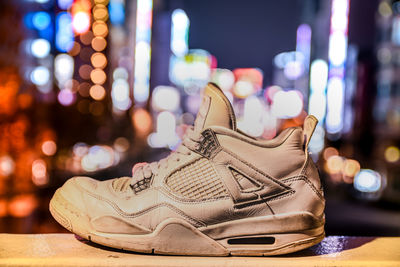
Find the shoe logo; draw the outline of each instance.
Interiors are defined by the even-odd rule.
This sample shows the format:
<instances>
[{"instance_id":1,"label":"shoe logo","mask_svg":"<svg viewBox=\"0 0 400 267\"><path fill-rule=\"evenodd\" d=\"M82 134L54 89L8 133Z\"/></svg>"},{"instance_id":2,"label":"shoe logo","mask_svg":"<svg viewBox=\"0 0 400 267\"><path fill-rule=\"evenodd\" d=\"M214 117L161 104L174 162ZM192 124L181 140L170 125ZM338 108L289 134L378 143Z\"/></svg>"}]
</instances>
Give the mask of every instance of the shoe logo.
<instances>
[{"instance_id":1,"label":"shoe logo","mask_svg":"<svg viewBox=\"0 0 400 267\"><path fill-rule=\"evenodd\" d=\"M248 162L247 162L225 148L221 148L221 151L218 156L213 159L213 161L225 183L230 193L234 203L234 208L238 209L262 203L284 195L292 194L295 191L290 187L260 170Z\"/></svg>"},{"instance_id":2,"label":"shoe logo","mask_svg":"<svg viewBox=\"0 0 400 267\"><path fill-rule=\"evenodd\" d=\"M204 137L203 138L200 143L199 148L195 150L196 152L205 157L209 159L210 159L216 154L220 151L221 148L219 143L216 137L214 132L210 129L206 129L200 134Z\"/></svg>"}]
</instances>

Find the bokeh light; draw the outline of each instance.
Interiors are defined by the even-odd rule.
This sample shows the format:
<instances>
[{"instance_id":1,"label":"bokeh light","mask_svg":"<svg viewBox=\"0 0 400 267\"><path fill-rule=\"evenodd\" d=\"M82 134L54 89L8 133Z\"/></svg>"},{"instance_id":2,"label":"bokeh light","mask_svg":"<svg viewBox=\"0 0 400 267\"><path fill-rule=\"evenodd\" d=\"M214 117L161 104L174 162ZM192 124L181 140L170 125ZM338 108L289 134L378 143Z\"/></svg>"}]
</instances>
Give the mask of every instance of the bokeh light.
<instances>
[{"instance_id":1,"label":"bokeh light","mask_svg":"<svg viewBox=\"0 0 400 267\"><path fill-rule=\"evenodd\" d=\"M21 194L23 195L18 195L12 198L9 203L8 207L9 213L11 216L20 218L29 216L35 209L38 205L38 202L36 198L33 194Z\"/></svg>"},{"instance_id":2,"label":"bokeh light","mask_svg":"<svg viewBox=\"0 0 400 267\"><path fill-rule=\"evenodd\" d=\"M106 48L107 44L107 41L102 37L98 37L98 36L94 38L93 38L91 43L92 47L95 51L102 51Z\"/></svg>"},{"instance_id":3,"label":"bokeh light","mask_svg":"<svg viewBox=\"0 0 400 267\"><path fill-rule=\"evenodd\" d=\"M100 69L96 68L98 69L93 69L90 74L90 78L94 84L104 84L104 83L106 80L106 75L104 71Z\"/></svg>"},{"instance_id":4,"label":"bokeh light","mask_svg":"<svg viewBox=\"0 0 400 267\"><path fill-rule=\"evenodd\" d=\"M43 66L39 66L35 68L34 69L31 73L30 78L32 82L33 83L39 86L40 86L44 85L48 83L50 78L50 74L49 69Z\"/></svg>"},{"instance_id":5,"label":"bokeh light","mask_svg":"<svg viewBox=\"0 0 400 267\"><path fill-rule=\"evenodd\" d=\"M58 94L57 98L60 104L64 106L68 106L73 104L75 102L76 98L76 97L75 93L68 89L62 89L64 90L60 90L60 91Z\"/></svg>"},{"instance_id":6,"label":"bokeh light","mask_svg":"<svg viewBox=\"0 0 400 267\"><path fill-rule=\"evenodd\" d=\"M384 156L386 160L387 161L391 163L397 162L400 158L400 149L398 147L392 146L390 146L385 149Z\"/></svg>"},{"instance_id":7,"label":"bokeh light","mask_svg":"<svg viewBox=\"0 0 400 267\"><path fill-rule=\"evenodd\" d=\"M87 13L82 11L80 12L75 13L72 19L72 26L74 30L75 33L80 34L84 33L88 31L90 27L90 15Z\"/></svg>"},{"instance_id":8,"label":"bokeh light","mask_svg":"<svg viewBox=\"0 0 400 267\"><path fill-rule=\"evenodd\" d=\"M43 154L47 155L48 156L52 156L56 153L57 149L57 145L56 144L53 140L48 140L43 142L41 147Z\"/></svg>"},{"instance_id":9,"label":"bokeh light","mask_svg":"<svg viewBox=\"0 0 400 267\"><path fill-rule=\"evenodd\" d=\"M93 53L91 57L91 62L94 68L101 68L101 69L105 68L107 64L107 60L106 56L102 53L96 52L98 53Z\"/></svg>"},{"instance_id":10,"label":"bokeh light","mask_svg":"<svg viewBox=\"0 0 400 267\"><path fill-rule=\"evenodd\" d=\"M106 92L103 86L99 85L93 85L90 89L89 93L91 97L95 100L101 100L105 98Z\"/></svg>"},{"instance_id":11,"label":"bokeh light","mask_svg":"<svg viewBox=\"0 0 400 267\"><path fill-rule=\"evenodd\" d=\"M41 159L36 159L32 164L32 180L35 185L40 186L47 184L49 180L49 177L47 171L47 166L45 161Z\"/></svg>"},{"instance_id":12,"label":"bokeh light","mask_svg":"<svg viewBox=\"0 0 400 267\"><path fill-rule=\"evenodd\" d=\"M153 109L160 111L166 110L169 111L175 111L179 108L180 102L180 95L177 89L173 87L169 86L158 86L154 89L152 97L152 105Z\"/></svg>"},{"instance_id":13,"label":"bokeh light","mask_svg":"<svg viewBox=\"0 0 400 267\"><path fill-rule=\"evenodd\" d=\"M9 156L7 155L0 157L0 176L6 177L10 175L14 172L15 166L14 160Z\"/></svg>"},{"instance_id":14,"label":"bokeh light","mask_svg":"<svg viewBox=\"0 0 400 267\"><path fill-rule=\"evenodd\" d=\"M357 174L354 179L354 188L358 190L358 191L365 192L369 193L376 192L381 189L382 183L382 179L381 175L377 172L369 169L362 169Z\"/></svg>"},{"instance_id":15,"label":"bokeh light","mask_svg":"<svg viewBox=\"0 0 400 267\"><path fill-rule=\"evenodd\" d=\"M48 41L44 39L34 39L31 45L31 54L38 58L44 58L48 56L50 52L51 47L49 41Z\"/></svg>"}]
</instances>

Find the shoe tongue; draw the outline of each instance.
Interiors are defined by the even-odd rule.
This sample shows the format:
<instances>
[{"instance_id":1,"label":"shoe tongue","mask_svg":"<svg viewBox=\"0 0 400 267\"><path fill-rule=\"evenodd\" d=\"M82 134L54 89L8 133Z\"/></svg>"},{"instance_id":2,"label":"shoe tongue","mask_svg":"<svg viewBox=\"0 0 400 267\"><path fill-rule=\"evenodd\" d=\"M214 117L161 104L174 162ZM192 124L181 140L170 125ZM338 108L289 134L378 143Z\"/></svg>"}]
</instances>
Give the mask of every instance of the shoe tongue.
<instances>
[{"instance_id":1,"label":"shoe tongue","mask_svg":"<svg viewBox=\"0 0 400 267\"><path fill-rule=\"evenodd\" d=\"M232 107L229 101L225 95L219 87L213 83L209 83L204 90L204 94L202 102L194 124L196 130L200 131L207 128L211 126L220 126L225 127L229 129L236 130L236 120L234 112Z\"/></svg>"}]
</instances>

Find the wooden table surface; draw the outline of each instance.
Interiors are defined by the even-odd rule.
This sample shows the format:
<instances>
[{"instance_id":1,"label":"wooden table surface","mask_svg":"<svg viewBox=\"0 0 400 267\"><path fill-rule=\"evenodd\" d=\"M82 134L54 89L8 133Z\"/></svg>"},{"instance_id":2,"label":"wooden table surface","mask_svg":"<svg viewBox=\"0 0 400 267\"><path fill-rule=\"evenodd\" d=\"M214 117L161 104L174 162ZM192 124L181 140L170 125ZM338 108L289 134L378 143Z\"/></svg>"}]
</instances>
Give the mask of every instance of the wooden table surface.
<instances>
[{"instance_id":1,"label":"wooden table surface","mask_svg":"<svg viewBox=\"0 0 400 267\"><path fill-rule=\"evenodd\" d=\"M382 266L400 266L400 237L362 237L330 236L325 238L320 244L308 249L288 255L268 257L200 257L174 256L163 256L149 255L127 252L108 248L86 241L79 239L72 234L40 234L28 235L0 234L0 266L186 266L244 266L248 267L253 266Z\"/></svg>"}]
</instances>

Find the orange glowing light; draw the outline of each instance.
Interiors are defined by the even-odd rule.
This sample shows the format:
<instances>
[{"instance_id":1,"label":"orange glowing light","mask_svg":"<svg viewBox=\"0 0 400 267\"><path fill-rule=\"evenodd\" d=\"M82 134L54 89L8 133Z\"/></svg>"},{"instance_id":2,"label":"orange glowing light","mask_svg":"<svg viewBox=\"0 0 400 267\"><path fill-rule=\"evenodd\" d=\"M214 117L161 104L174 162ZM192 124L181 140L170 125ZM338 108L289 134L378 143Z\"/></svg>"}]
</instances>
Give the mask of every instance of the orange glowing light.
<instances>
[{"instance_id":1,"label":"orange glowing light","mask_svg":"<svg viewBox=\"0 0 400 267\"><path fill-rule=\"evenodd\" d=\"M55 142L51 140L46 140L48 141L43 142L41 148L43 153L48 156L52 156L56 153L57 149L57 146Z\"/></svg>"},{"instance_id":2,"label":"orange glowing light","mask_svg":"<svg viewBox=\"0 0 400 267\"><path fill-rule=\"evenodd\" d=\"M358 161L351 159L346 159L343 166L343 173L345 176L354 177L360 170L360 164Z\"/></svg>"},{"instance_id":3,"label":"orange glowing light","mask_svg":"<svg viewBox=\"0 0 400 267\"><path fill-rule=\"evenodd\" d=\"M130 144L128 139L124 137L118 137L114 142L114 149L117 151L122 153L127 151L129 148Z\"/></svg>"},{"instance_id":4,"label":"orange glowing light","mask_svg":"<svg viewBox=\"0 0 400 267\"><path fill-rule=\"evenodd\" d=\"M89 93L91 97L95 100L101 100L105 98L106 92L103 86L99 85L93 85L90 89Z\"/></svg>"},{"instance_id":5,"label":"orange glowing light","mask_svg":"<svg viewBox=\"0 0 400 267\"><path fill-rule=\"evenodd\" d=\"M36 159L32 164L32 180L35 185L39 186L47 184L49 178L47 172L47 167L45 161L41 159Z\"/></svg>"},{"instance_id":6,"label":"orange glowing light","mask_svg":"<svg viewBox=\"0 0 400 267\"><path fill-rule=\"evenodd\" d=\"M95 4L100 4L107 5L109 1L110 0L94 0Z\"/></svg>"},{"instance_id":7,"label":"orange glowing light","mask_svg":"<svg viewBox=\"0 0 400 267\"><path fill-rule=\"evenodd\" d=\"M106 40L102 37L96 37L94 38L93 39L91 43L92 47L95 51L102 51L106 48L107 44Z\"/></svg>"},{"instance_id":8,"label":"orange glowing light","mask_svg":"<svg viewBox=\"0 0 400 267\"><path fill-rule=\"evenodd\" d=\"M94 53L91 57L91 62L94 68L99 68L103 69L107 64L107 60L106 56L102 53L96 52L98 53Z\"/></svg>"},{"instance_id":9,"label":"orange glowing light","mask_svg":"<svg viewBox=\"0 0 400 267\"><path fill-rule=\"evenodd\" d=\"M79 94L83 97L88 97L89 95L89 91L91 86L90 85L88 82L84 82L82 83L78 86L78 90Z\"/></svg>"},{"instance_id":10,"label":"orange glowing light","mask_svg":"<svg viewBox=\"0 0 400 267\"><path fill-rule=\"evenodd\" d=\"M81 50L81 46L78 42L74 42L72 48L68 51L69 55L74 56L78 55L79 54Z\"/></svg>"},{"instance_id":11,"label":"orange glowing light","mask_svg":"<svg viewBox=\"0 0 400 267\"><path fill-rule=\"evenodd\" d=\"M108 28L107 24L102 21L95 21L92 26L93 32L95 36L105 37L108 33Z\"/></svg>"},{"instance_id":12,"label":"orange glowing light","mask_svg":"<svg viewBox=\"0 0 400 267\"><path fill-rule=\"evenodd\" d=\"M36 208L38 204L38 202L36 198L33 194L22 194L24 195L19 195L11 199L8 206L8 210L11 216L20 218L29 216Z\"/></svg>"},{"instance_id":13,"label":"orange glowing light","mask_svg":"<svg viewBox=\"0 0 400 267\"><path fill-rule=\"evenodd\" d=\"M344 165L344 161L342 157L338 156L331 156L327 161L326 168L327 166L327 172L331 174L336 174L341 173L342 170Z\"/></svg>"},{"instance_id":14,"label":"orange glowing light","mask_svg":"<svg viewBox=\"0 0 400 267\"><path fill-rule=\"evenodd\" d=\"M390 162L391 163L397 162L400 158L400 149L397 147L394 146L390 146L386 148L384 154L386 161Z\"/></svg>"},{"instance_id":15,"label":"orange glowing light","mask_svg":"<svg viewBox=\"0 0 400 267\"><path fill-rule=\"evenodd\" d=\"M86 45L87 45L91 44L93 37L94 39L93 32L89 31L87 31L87 32L81 35L80 38L81 42Z\"/></svg>"},{"instance_id":16,"label":"orange glowing light","mask_svg":"<svg viewBox=\"0 0 400 267\"><path fill-rule=\"evenodd\" d=\"M133 111L132 119L133 125L137 132L139 136L145 136L151 131L152 125L152 118L148 111L144 109L140 108Z\"/></svg>"},{"instance_id":17,"label":"orange glowing light","mask_svg":"<svg viewBox=\"0 0 400 267\"><path fill-rule=\"evenodd\" d=\"M323 153L323 157L326 161L327 160L332 156L338 156L339 154L338 150L336 148L332 147L329 147L325 148L325 149Z\"/></svg>"},{"instance_id":18,"label":"orange glowing light","mask_svg":"<svg viewBox=\"0 0 400 267\"><path fill-rule=\"evenodd\" d=\"M256 68L239 68L232 71L237 81L243 80L251 82L255 87L256 91L262 87L263 78L263 74L261 70Z\"/></svg>"},{"instance_id":19,"label":"orange glowing light","mask_svg":"<svg viewBox=\"0 0 400 267\"><path fill-rule=\"evenodd\" d=\"M97 4L93 9L93 16L95 20L100 20L104 21L108 19L108 11L105 5L99 4Z\"/></svg>"},{"instance_id":20,"label":"orange glowing light","mask_svg":"<svg viewBox=\"0 0 400 267\"><path fill-rule=\"evenodd\" d=\"M86 64L80 67L78 73L79 71L79 76L83 79L89 79L91 74L92 69L93 69L90 65Z\"/></svg>"},{"instance_id":21,"label":"orange glowing light","mask_svg":"<svg viewBox=\"0 0 400 267\"><path fill-rule=\"evenodd\" d=\"M106 75L104 71L100 69L95 69L91 71L90 76L91 79L94 84L103 84L106 80Z\"/></svg>"}]
</instances>

